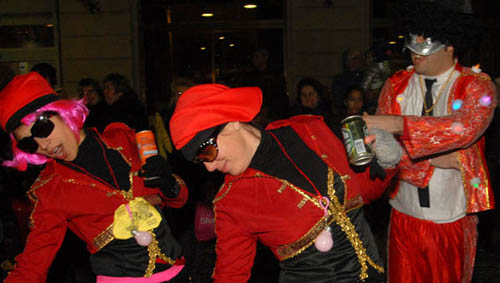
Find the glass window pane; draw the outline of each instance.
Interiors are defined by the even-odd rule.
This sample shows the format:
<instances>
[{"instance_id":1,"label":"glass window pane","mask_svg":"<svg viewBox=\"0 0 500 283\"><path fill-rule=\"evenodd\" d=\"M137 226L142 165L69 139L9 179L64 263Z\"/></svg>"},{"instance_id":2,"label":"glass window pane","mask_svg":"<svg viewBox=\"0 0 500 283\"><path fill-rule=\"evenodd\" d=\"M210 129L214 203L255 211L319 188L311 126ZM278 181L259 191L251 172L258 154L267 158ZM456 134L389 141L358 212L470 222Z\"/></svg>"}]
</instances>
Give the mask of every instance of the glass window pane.
<instances>
[{"instance_id":1,"label":"glass window pane","mask_svg":"<svg viewBox=\"0 0 500 283\"><path fill-rule=\"evenodd\" d=\"M0 48L28 48L51 47L55 47L54 37L53 26L47 25L21 25L19 26L0 26Z\"/></svg>"}]
</instances>

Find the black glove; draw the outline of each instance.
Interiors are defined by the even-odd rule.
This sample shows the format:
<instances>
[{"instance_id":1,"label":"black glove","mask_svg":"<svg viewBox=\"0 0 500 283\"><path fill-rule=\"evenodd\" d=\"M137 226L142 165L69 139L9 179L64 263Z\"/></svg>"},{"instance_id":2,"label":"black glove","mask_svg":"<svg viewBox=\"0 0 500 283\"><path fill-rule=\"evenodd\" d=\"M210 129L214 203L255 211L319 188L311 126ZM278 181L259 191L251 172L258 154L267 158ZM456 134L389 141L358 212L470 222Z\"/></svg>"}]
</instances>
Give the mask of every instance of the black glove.
<instances>
[{"instance_id":1,"label":"black glove","mask_svg":"<svg viewBox=\"0 0 500 283\"><path fill-rule=\"evenodd\" d=\"M162 192L165 196L169 198L176 198L179 192L179 187L175 179L172 174L172 168L170 164L164 158L159 155L155 155L146 159L146 163L142 168L141 176L144 177L144 182L145 186L150 187L159 187Z\"/></svg>"},{"instance_id":2,"label":"black glove","mask_svg":"<svg viewBox=\"0 0 500 283\"><path fill-rule=\"evenodd\" d=\"M386 175L386 173L384 169L379 163L377 159L377 157L374 157L370 164L370 177L373 181L376 178L378 178L382 180L382 181L385 179Z\"/></svg>"}]
</instances>

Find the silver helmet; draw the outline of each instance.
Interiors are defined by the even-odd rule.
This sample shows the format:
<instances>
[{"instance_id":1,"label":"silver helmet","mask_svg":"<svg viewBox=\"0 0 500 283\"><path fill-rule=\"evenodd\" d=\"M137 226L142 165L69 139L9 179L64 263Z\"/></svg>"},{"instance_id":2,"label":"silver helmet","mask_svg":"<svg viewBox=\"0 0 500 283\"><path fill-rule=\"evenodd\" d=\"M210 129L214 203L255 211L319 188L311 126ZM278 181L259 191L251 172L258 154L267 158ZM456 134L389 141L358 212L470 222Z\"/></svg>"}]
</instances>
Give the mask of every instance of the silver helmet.
<instances>
[{"instance_id":1,"label":"silver helmet","mask_svg":"<svg viewBox=\"0 0 500 283\"><path fill-rule=\"evenodd\" d=\"M433 41L430 37L424 38L426 39L422 42L417 42L417 39L418 35L410 33L409 35L410 39L406 42L405 47L412 51L413 52L419 55L427 56L435 53L445 47L445 45L439 41Z\"/></svg>"}]
</instances>

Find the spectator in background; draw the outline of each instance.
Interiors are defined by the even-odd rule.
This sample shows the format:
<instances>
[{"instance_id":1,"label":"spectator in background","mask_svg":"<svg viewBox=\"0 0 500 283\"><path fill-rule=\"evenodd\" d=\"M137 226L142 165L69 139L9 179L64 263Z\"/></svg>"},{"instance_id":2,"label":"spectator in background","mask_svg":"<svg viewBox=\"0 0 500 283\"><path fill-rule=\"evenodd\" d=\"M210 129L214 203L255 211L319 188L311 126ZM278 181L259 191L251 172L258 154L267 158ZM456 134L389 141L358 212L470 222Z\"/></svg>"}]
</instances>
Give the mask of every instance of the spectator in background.
<instances>
[{"instance_id":1,"label":"spectator in background","mask_svg":"<svg viewBox=\"0 0 500 283\"><path fill-rule=\"evenodd\" d=\"M185 90L195 85L195 81L187 77L174 77L170 85L170 98L168 107L159 113L158 112L154 114L153 122L153 126L160 152L163 151L166 158L168 154L168 159L173 160L177 165L175 169L177 174L184 178L188 183L197 180L195 171L196 172L201 170L193 170L193 166L182 157L180 153L173 148L168 130L168 125L175 108L177 101Z\"/></svg>"},{"instance_id":2,"label":"spectator in background","mask_svg":"<svg viewBox=\"0 0 500 283\"><path fill-rule=\"evenodd\" d=\"M97 104L101 101L102 101L102 90L98 82L95 80L91 78L84 78L79 81L78 88L79 98L80 98L84 99L84 102L87 107L88 108Z\"/></svg>"},{"instance_id":3,"label":"spectator in background","mask_svg":"<svg viewBox=\"0 0 500 283\"><path fill-rule=\"evenodd\" d=\"M389 50L385 44L377 44L368 50L366 56L366 70L363 77L362 83L360 84L365 93L365 108L369 114L375 114L377 107L379 94L385 81L391 74L391 68L389 58L390 48Z\"/></svg>"},{"instance_id":4,"label":"spectator in background","mask_svg":"<svg viewBox=\"0 0 500 283\"><path fill-rule=\"evenodd\" d=\"M342 119L343 119L349 116L356 115L363 115L365 93L361 87L357 86L353 86L348 89L344 97L344 105L342 113Z\"/></svg>"},{"instance_id":5,"label":"spectator in background","mask_svg":"<svg viewBox=\"0 0 500 283\"><path fill-rule=\"evenodd\" d=\"M181 208L163 208L167 221L171 226L174 237L179 240L186 260L187 272L194 282L210 282L210 277L215 261L215 239L206 242L198 240L195 236L195 222L206 221L206 219L198 219L196 211L201 209L200 202L211 204L213 196L220 186L222 182L221 174L208 172L198 165L188 161L182 156L181 152L173 148L167 126L173 113L178 100L185 91L196 84L195 80L188 77L174 77L170 85L171 95L168 107L160 113L155 113L153 119L153 126L159 151L172 163L177 165L172 169L174 173L182 178L190 189L189 199L186 204ZM211 211L211 206L207 207L202 207ZM212 192L212 194L207 194L207 192Z\"/></svg>"},{"instance_id":6,"label":"spectator in background","mask_svg":"<svg viewBox=\"0 0 500 283\"><path fill-rule=\"evenodd\" d=\"M257 123L263 126L272 121L284 118L288 116L289 106L289 99L286 92L286 84L283 74L272 69L269 65L270 54L267 49L261 48L253 52L252 61L253 69L249 72L245 74L241 86L257 86L262 90L263 96L263 105L261 111L256 119Z\"/></svg>"},{"instance_id":7,"label":"spectator in background","mask_svg":"<svg viewBox=\"0 0 500 283\"><path fill-rule=\"evenodd\" d=\"M313 78L308 77L300 80L297 85L297 104L292 107L291 112L292 115L310 114L323 116L326 124L337 134L339 133L340 125L340 120L331 110L331 106L325 94L325 87L320 82Z\"/></svg>"},{"instance_id":8,"label":"spectator in background","mask_svg":"<svg viewBox=\"0 0 500 283\"><path fill-rule=\"evenodd\" d=\"M62 90L60 88L56 90L57 80L57 72L55 67L48 63L41 63L34 65L30 71L34 71L38 73L47 80L51 87L58 93Z\"/></svg>"},{"instance_id":9,"label":"spectator in background","mask_svg":"<svg viewBox=\"0 0 500 283\"><path fill-rule=\"evenodd\" d=\"M195 82L192 78L179 76L173 78L170 87L170 98L168 106L166 110L162 115L165 121L165 125L167 125L173 113L176 104L179 98L185 90L197 84Z\"/></svg>"},{"instance_id":10,"label":"spectator in background","mask_svg":"<svg viewBox=\"0 0 500 283\"><path fill-rule=\"evenodd\" d=\"M105 119L106 114L106 103L103 99L102 90L98 82L91 78L84 78L79 81L78 88L79 98L84 99L85 104L89 110L89 114L85 122L85 127L97 127L101 121Z\"/></svg>"},{"instance_id":11,"label":"spectator in background","mask_svg":"<svg viewBox=\"0 0 500 283\"><path fill-rule=\"evenodd\" d=\"M139 100L135 91L131 88L129 80L124 76L118 73L111 73L107 75L103 81L104 89L104 99L107 104L106 114L97 126L98 131L103 131L108 124L112 122L120 122L124 123L131 128L137 131L148 129L148 122L145 107L141 101Z\"/></svg>"},{"instance_id":12,"label":"spectator in background","mask_svg":"<svg viewBox=\"0 0 500 283\"><path fill-rule=\"evenodd\" d=\"M360 86L363 78L363 72L365 65L363 56L360 50L353 48L349 48L344 51L342 58L343 62L343 71L339 74L334 77L332 86L331 90L331 94L334 110L333 108L333 112L339 113L338 111L342 108L343 100L348 89L353 86Z\"/></svg>"}]
</instances>

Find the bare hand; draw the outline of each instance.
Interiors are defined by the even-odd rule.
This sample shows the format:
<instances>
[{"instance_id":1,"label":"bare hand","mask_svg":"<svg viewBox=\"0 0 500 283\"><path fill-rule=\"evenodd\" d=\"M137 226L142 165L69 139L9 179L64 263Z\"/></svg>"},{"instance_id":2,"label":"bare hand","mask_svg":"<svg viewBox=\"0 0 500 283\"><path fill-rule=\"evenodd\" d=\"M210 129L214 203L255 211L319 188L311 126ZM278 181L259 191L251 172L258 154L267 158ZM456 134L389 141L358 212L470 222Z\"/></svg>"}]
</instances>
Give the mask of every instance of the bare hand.
<instances>
[{"instance_id":1,"label":"bare hand","mask_svg":"<svg viewBox=\"0 0 500 283\"><path fill-rule=\"evenodd\" d=\"M364 139L364 143L367 144L372 144L374 143L376 139L376 135L372 134L373 135L367 135Z\"/></svg>"},{"instance_id":2,"label":"bare hand","mask_svg":"<svg viewBox=\"0 0 500 283\"><path fill-rule=\"evenodd\" d=\"M401 116L393 115L370 115L365 112L362 117L366 124L368 129L375 128L381 129L393 134L402 134L404 126L403 119Z\"/></svg>"},{"instance_id":3,"label":"bare hand","mask_svg":"<svg viewBox=\"0 0 500 283\"><path fill-rule=\"evenodd\" d=\"M437 157L430 159L430 164L435 167L443 169L455 169L459 170L460 169L458 156L458 152L456 151L450 153L441 155Z\"/></svg>"}]
</instances>

